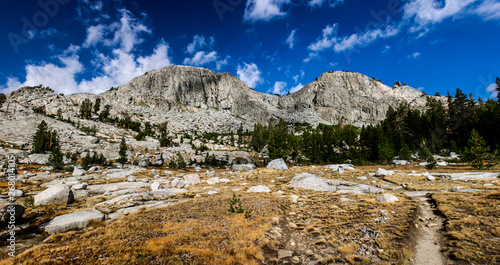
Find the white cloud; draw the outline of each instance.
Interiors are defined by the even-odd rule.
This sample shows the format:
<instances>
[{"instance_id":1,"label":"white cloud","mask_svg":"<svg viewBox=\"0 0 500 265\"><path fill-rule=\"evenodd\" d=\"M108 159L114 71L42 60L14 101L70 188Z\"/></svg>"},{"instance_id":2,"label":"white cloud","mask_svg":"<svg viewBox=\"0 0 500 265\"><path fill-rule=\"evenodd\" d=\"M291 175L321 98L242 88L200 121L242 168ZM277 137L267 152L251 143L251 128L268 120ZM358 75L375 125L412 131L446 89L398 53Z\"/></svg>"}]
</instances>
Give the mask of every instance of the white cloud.
<instances>
[{"instance_id":1,"label":"white cloud","mask_svg":"<svg viewBox=\"0 0 500 265\"><path fill-rule=\"evenodd\" d=\"M292 77L294 79L295 83L298 83L299 77L300 79L303 78L305 75L305 73L302 69L300 72L300 75L296 75Z\"/></svg>"},{"instance_id":2,"label":"white cloud","mask_svg":"<svg viewBox=\"0 0 500 265\"><path fill-rule=\"evenodd\" d=\"M229 56L225 56L227 57L223 60L220 60L216 62L216 68L219 72L221 70L223 66L228 65L228 62L231 57Z\"/></svg>"},{"instance_id":3,"label":"white cloud","mask_svg":"<svg viewBox=\"0 0 500 265\"><path fill-rule=\"evenodd\" d=\"M143 40L138 36L144 32L151 32L146 26L133 17L131 12L124 10L119 10L121 17L119 22L113 22L109 24L100 24L92 26L87 29L87 37L83 44L83 48L90 49L92 67L94 75L90 80L80 80L77 76L83 72L85 68L81 62L78 54L82 49L76 45L71 45L59 55L53 56L58 59L56 63L30 64L26 66L26 75L23 82L15 78L8 78L6 86L0 87L1 91L11 91L23 86L33 86L41 84L50 87L59 93L69 94L83 92L100 93L110 88L124 84L150 70L172 65L169 56L169 45L162 39L150 55L138 56L132 52ZM99 52L95 46L100 43L113 48L110 55Z\"/></svg>"},{"instance_id":4,"label":"white cloud","mask_svg":"<svg viewBox=\"0 0 500 265\"><path fill-rule=\"evenodd\" d=\"M125 52L129 52L137 45L145 41L140 37L144 33L151 34L152 31L145 25L136 19L131 12L125 9L119 10L121 17L119 21L109 24L100 24L89 26L87 29L87 37L82 47L87 47L101 43L106 46L111 47L119 45Z\"/></svg>"},{"instance_id":5,"label":"white cloud","mask_svg":"<svg viewBox=\"0 0 500 265\"><path fill-rule=\"evenodd\" d=\"M500 2L496 0L487 0L482 3L482 4L478 6L475 12L485 20L495 20L500 19Z\"/></svg>"},{"instance_id":6,"label":"white cloud","mask_svg":"<svg viewBox=\"0 0 500 265\"><path fill-rule=\"evenodd\" d=\"M7 82L4 86L0 86L0 89L1 93L6 94L7 94L18 89L22 87L22 83L20 83L19 79L13 77L9 77L8 79L7 77Z\"/></svg>"},{"instance_id":7,"label":"white cloud","mask_svg":"<svg viewBox=\"0 0 500 265\"><path fill-rule=\"evenodd\" d=\"M314 7L320 7L324 5L322 4L329 3L327 4L331 7L333 7L344 2L344 0L310 0L308 3L309 6Z\"/></svg>"},{"instance_id":8,"label":"white cloud","mask_svg":"<svg viewBox=\"0 0 500 265\"><path fill-rule=\"evenodd\" d=\"M58 58L59 63L58 65L51 63L44 63L40 65L29 65L25 66L26 74L25 80L22 84L18 79L9 78L7 85L4 89L9 92L25 86L36 86L42 84L55 90L61 93L71 94L77 86L77 82L75 80L75 75L83 71L83 66L79 61L79 57L74 54L69 56L60 55Z\"/></svg>"},{"instance_id":9,"label":"white cloud","mask_svg":"<svg viewBox=\"0 0 500 265\"><path fill-rule=\"evenodd\" d=\"M363 47L375 41L380 38L386 38L394 36L399 33L399 28L392 26L387 26L384 30L378 29L368 30L361 34L352 34L351 36L342 38L343 39L337 39L334 48L335 52L340 52L352 49L357 46Z\"/></svg>"},{"instance_id":10,"label":"white cloud","mask_svg":"<svg viewBox=\"0 0 500 265\"><path fill-rule=\"evenodd\" d=\"M429 0L414 0L405 4L403 8L404 11L403 20L409 20L413 19L416 24L411 27L409 31L414 32L426 29L428 25L437 23L461 13L467 6L476 1L477 0L445 0L441 1Z\"/></svg>"},{"instance_id":11,"label":"white cloud","mask_svg":"<svg viewBox=\"0 0 500 265\"><path fill-rule=\"evenodd\" d=\"M201 66L210 63L215 62L217 59L217 52L213 51L208 53L204 51L199 51L192 57L194 58L185 58L183 64L188 65L197 66Z\"/></svg>"},{"instance_id":12,"label":"white cloud","mask_svg":"<svg viewBox=\"0 0 500 265\"><path fill-rule=\"evenodd\" d=\"M249 87L254 88L259 84L263 82L261 78L261 73L259 69L255 63L251 63L251 64L244 63L243 67L239 65L237 67L237 74L239 79L246 83Z\"/></svg>"},{"instance_id":13,"label":"white cloud","mask_svg":"<svg viewBox=\"0 0 500 265\"><path fill-rule=\"evenodd\" d=\"M492 94L490 94L490 99L497 98L498 96L498 91L496 90L497 86L497 85L498 84L494 83L490 85L486 88L486 90L487 92Z\"/></svg>"},{"instance_id":14,"label":"white cloud","mask_svg":"<svg viewBox=\"0 0 500 265\"><path fill-rule=\"evenodd\" d=\"M272 93L275 94L280 95L282 96L286 94L286 88L287 84L286 82L278 81L277 83L276 81L273 87Z\"/></svg>"},{"instance_id":15,"label":"white cloud","mask_svg":"<svg viewBox=\"0 0 500 265\"><path fill-rule=\"evenodd\" d=\"M343 51L350 50L356 47L363 47L375 41L380 38L386 38L394 36L399 33L399 28L391 25L386 26L385 29L369 29L362 33L356 33L349 36L343 37L337 37L338 28L338 24L333 25L327 25L325 29L323 29L322 36L308 46L308 49L314 52L317 52L329 49L333 47L333 50L338 53ZM315 53L310 53L309 58L305 59L308 61L318 55Z\"/></svg>"},{"instance_id":16,"label":"white cloud","mask_svg":"<svg viewBox=\"0 0 500 265\"><path fill-rule=\"evenodd\" d=\"M215 41L213 37L210 38L208 42L207 41L205 36L200 35L196 35L194 36L193 37L193 42L189 43L186 49L188 54L193 54L201 49L205 48L206 47L212 47Z\"/></svg>"},{"instance_id":17,"label":"white cloud","mask_svg":"<svg viewBox=\"0 0 500 265\"><path fill-rule=\"evenodd\" d=\"M414 59L418 58L421 54L420 52L416 52L408 56L408 58L413 58Z\"/></svg>"},{"instance_id":18,"label":"white cloud","mask_svg":"<svg viewBox=\"0 0 500 265\"><path fill-rule=\"evenodd\" d=\"M308 48L310 50L315 51L319 51L327 49L331 47L335 44L337 32L338 30L338 24L333 24L335 25L327 25L325 29L322 30L322 37L318 38L316 42L310 44Z\"/></svg>"},{"instance_id":19,"label":"white cloud","mask_svg":"<svg viewBox=\"0 0 500 265\"><path fill-rule=\"evenodd\" d=\"M301 89L305 86L301 84L303 83L300 83L294 87L291 88L289 92L290 93L292 94L301 90Z\"/></svg>"},{"instance_id":20,"label":"white cloud","mask_svg":"<svg viewBox=\"0 0 500 265\"><path fill-rule=\"evenodd\" d=\"M295 37L296 29L295 29L293 30L292 30L287 39L286 42L287 43L289 44L290 49L293 49L295 42Z\"/></svg>"},{"instance_id":21,"label":"white cloud","mask_svg":"<svg viewBox=\"0 0 500 265\"><path fill-rule=\"evenodd\" d=\"M291 0L247 0L244 16L244 21L250 22L263 21L269 21L274 18L281 17L287 14L280 9L285 5L291 3Z\"/></svg>"},{"instance_id":22,"label":"white cloud","mask_svg":"<svg viewBox=\"0 0 500 265\"><path fill-rule=\"evenodd\" d=\"M104 25L98 24L100 25L90 26L87 30L87 36L85 42L84 41L83 47L88 47L104 41Z\"/></svg>"}]
</instances>

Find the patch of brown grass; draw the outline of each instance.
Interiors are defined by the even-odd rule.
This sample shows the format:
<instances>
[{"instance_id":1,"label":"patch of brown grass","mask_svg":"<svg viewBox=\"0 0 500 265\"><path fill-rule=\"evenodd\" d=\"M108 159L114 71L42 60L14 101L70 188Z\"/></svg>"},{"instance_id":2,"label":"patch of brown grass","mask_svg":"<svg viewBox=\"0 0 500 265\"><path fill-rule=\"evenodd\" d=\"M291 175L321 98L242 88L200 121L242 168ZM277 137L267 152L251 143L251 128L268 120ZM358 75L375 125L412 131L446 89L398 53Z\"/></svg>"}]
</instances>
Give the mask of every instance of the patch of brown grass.
<instances>
[{"instance_id":1,"label":"patch of brown grass","mask_svg":"<svg viewBox=\"0 0 500 265\"><path fill-rule=\"evenodd\" d=\"M262 263L264 258L259 244L265 237L265 232L270 228L270 219L274 216L280 216L279 199L271 195L253 194L243 194L241 200L244 208L252 210L252 218L246 219L242 214L228 213L227 208L231 197L227 195L211 196L176 204L166 208L137 213L110 223L104 226L92 229L82 234L72 234L68 236L58 236L57 240L51 240L20 255L16 261L25 264L258 264Z\"/></svg>"},{"instance_id":2,"label":"patch of brown grass","mask_svg":"<svg viewBox=\"0 0 500 265\"><path fill-rule=\"evenodd\" d=\"M445 223L445 227L448 237L447 245L449 249L450 256L455 259L477 264L500 264L500 193L496 192L494 193L451 193L435 194L431 197L436 201L439 211L448 219Z\"/></svg>"},{"instance_id":3,"label":"patch of brown grass","mask_svg":"<svg viewBox=\"0 0 500 265\"><path fill-rule=\"evenodd\" d=\"M306 242L310 250L326 259L335 252L335 262L348 262L352 264L379 264L385 262L392 264L405 263L410 256L408 242L410 238L410 229L417 207L416 203L404 195L398 194L399 202L386 204L376 201L376 195L343 195L328 193L317 193L309 191L301 191L297 190L296 193L303 192L298 204L290 204L287 211L295 213L287 217L296 225L291 230L291 238L298 242ZM382 222L378 221L381 216L381 210L386 212L388 219ZM340 197L349 198L348 202L340 202Z\"/></svg>"}]
</instances>

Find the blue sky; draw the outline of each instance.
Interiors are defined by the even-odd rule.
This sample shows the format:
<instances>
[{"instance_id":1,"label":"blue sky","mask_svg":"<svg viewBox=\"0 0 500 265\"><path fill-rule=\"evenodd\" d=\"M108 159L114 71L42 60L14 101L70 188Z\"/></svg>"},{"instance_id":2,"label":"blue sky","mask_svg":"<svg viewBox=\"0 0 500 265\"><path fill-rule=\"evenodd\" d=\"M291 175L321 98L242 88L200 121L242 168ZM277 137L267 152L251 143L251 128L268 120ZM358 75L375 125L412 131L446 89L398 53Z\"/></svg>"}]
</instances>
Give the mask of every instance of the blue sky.
<instances>
[{"instance_id":1,"label":"blue sky","mask_svg":"<svg viewBox=\"0 0 500 265\"><path fill-rule=\"evenodd\" d=\"M457 87L484 99L495 97L492 85L500 74L500 2L495 0L373 0L233 0L185 1L67 0L0 0L0 92L7 93L22 86L43 84L52 88L57 92L68 94L79 92L99 93L125 83L149 70L171 65L191 65L234 74L258 91L279 94L293 93L326 71L337 70L348 70L374 77L389 85L398 80L432 95L438 92L444 95L449 91L453 96Z\"/></svg>"}]
</instances>

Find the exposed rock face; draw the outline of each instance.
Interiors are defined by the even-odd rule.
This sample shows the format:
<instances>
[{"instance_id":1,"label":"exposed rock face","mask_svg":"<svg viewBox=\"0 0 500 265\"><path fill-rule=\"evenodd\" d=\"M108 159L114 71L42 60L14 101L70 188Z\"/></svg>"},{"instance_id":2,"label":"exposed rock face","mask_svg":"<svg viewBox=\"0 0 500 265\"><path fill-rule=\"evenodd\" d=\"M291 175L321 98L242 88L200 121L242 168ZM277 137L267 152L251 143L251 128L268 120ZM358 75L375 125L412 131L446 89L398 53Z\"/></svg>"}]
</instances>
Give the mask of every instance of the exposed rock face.
<instances>
[{"instance_id":1,"label":"exposed rock face","mask_svg":"<svg viewBox=\"0 0 500 265\"><path fill-rule=\"evenodd\" d=\"M112 107L111 116L126 110L130 114L140 114L144 118L153 122L169 121L170 126L179 130L226 131L235 130L242 124L249 129L254 123L267 123L270 118L282 118L290 122L307 122L314 125L320 123L332 124L342 122L358 125L375 123L383 119L389 106L397 107L401 102L408 102L415 107L422 108L425 104L425 96L420 92L408 86L390 87L361 74L341 71L324 73L315 81L308 84L298 92L283 97L257 92L233 75L228 73L216 73L207 69L182 66L171 66L151 71L115 89L107 91L99 95L77 94L62 96L41 88L24 88L9 94L12 100L24 105L46 106L47 112L55 114L60 107L64 116L78 111L78 106L86 97L93 101L99 96L102 100L101 105L110 104Z\"/></svg>"},{"instance_id":2,"label":"exposed rock face","mask_svg":"<svg viewBox=\"0 0 500 265\"><path fill-rule=\"evenodd\" d=\"M171 66L165 68L151 71L112 91L108 91L100 95L105 98L105 102L113 102L116 108L120 106L133 109L146 105L158 112L178 111L185 110L195 111L199 123L203 122L200 118L205 116L211 110L217 110L217 121L229 118L225 122L228 129L240 123L249 127L254 123L267 123L270 117L282 118L290 122L307 122L315 125L320 122L329 124L343 122L359 125L378 122L383 119L389 106L397 107L402 101L409 102L415 107L422 107L425 103L425 96L420 92L408 86L390 87L361 74L348 72L338 72L324 73L315 81L307 85L299 92L283 97L258 92L251 89L243 82L229 73L218 74L206 69L181 66Z\"/></svg>"}]
</instances>

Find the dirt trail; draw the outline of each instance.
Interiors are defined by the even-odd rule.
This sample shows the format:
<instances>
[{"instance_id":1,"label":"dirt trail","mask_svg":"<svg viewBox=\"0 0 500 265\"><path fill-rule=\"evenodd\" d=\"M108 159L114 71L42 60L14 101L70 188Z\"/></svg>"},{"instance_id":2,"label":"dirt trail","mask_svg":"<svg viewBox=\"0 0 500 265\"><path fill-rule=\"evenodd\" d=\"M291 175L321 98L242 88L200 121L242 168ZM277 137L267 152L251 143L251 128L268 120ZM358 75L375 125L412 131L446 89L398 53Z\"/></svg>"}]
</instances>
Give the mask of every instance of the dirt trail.
<instances>
[{"instance_id":1,"label":"dirt trail","mask_svg":"<svg viewBox=\"0 0 500 265\"><path fill-rule=\"evenodd\" d=\"M418 229L416 241L416 251L413 260L413 265L443 265L448 264L445 257L442 254L440 250L441 237L439 231L443 226L443 219L435 214L427 197L423 196L413 197L413 199L418 202L419 211L419 215L416 222L417 228Z\"/></svg>"}]
</instances>

